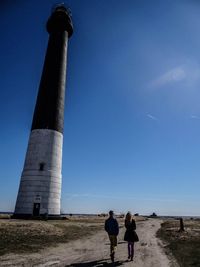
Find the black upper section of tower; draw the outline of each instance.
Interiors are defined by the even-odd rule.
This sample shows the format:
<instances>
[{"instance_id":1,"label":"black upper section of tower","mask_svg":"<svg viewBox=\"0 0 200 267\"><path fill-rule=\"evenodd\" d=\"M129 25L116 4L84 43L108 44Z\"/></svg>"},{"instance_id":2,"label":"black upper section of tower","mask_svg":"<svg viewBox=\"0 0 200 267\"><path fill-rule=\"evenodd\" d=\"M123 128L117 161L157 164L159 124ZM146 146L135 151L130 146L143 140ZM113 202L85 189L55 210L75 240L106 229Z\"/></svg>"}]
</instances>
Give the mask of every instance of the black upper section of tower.
<instances>
[{"instance_id":1,"label":"black upper section of tower","mask_svg":"<svg viewBox=\"0 0 200 267\"><path fill-rule=\"evenodd\" d=\"M46 28L47 26L47 31L50 33L57 31L67 31L68 33L68 37L70 37L72 35L73 31L73 27L71 17L70 10L63 5L58 5L54 10L51 15L47 23Z\"/></svg>"},{"instance_id":2,"label":"black upper section of tower","mask_svg":"<svg viewBox=\"0 0 200 267\"><path fill-rule=\"evenodd\" d=\"M38 129L48 129L55 130L63 134L64 114L65 84L66 78L67 42L68 38L73 34L73 28L71 18L69 13L67 9L63 6L57 6L52 13L50 17L47 22L47 30L49 33L49 39L40 84L34 113L33 118L32 126L31 130Z\"/></svg>"}]
</instances>

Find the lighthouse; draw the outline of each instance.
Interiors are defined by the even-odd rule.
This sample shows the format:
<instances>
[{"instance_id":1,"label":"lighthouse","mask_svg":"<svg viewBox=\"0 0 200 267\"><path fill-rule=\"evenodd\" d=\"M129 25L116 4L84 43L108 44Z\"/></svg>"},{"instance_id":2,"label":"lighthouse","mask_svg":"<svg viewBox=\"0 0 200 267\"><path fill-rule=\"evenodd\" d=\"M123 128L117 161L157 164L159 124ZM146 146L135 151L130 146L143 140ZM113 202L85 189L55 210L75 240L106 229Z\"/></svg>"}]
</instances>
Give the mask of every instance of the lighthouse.
<instances>
[{"instance_id":1,"label":"lighthouse","mask_svg":"<svg viewBox=\"0 0 200 267\"><path fill-rule=\"evenodd\" d=\"M46 24L46 28L49 35L49 39L44 64L40 82L38 94L33 117L31 130L23 169L21 177L17 199L13 218L32 218L40 216L56 217L60 216L61 191L62 181L62 158L63 136L64 112L65 89L66 79L67 51L68 40L73 32L73 28L70 10L63 5L58 5L53 10Z\"/></svg>"}]
</instances>

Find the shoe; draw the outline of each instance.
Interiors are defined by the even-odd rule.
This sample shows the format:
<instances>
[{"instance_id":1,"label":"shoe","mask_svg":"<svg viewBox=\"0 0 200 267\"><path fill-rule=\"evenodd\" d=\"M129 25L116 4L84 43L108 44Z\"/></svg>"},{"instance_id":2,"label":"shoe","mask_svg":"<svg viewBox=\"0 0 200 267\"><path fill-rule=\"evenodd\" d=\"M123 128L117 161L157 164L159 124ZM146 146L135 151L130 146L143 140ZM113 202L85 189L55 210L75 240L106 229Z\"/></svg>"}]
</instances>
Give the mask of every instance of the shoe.
<instances>
[{"instance_id":1,"label":"shoe","mask_svg":"<svg viewBox=\"0 0 200 267\"><path fill-rule=\"evenodd\" d=\"M133 257L131 257L131 261L133 261Z\"/></svg>"},{"instance_id":2,"label":"shoe","mask_svg":"<svg viewBox=\"0 0 200 267\"><path fill-rule=\"evenodd\" d=\"M132 257L129 255L128 258L129 259Z\"/></svg>"}]
</instances>

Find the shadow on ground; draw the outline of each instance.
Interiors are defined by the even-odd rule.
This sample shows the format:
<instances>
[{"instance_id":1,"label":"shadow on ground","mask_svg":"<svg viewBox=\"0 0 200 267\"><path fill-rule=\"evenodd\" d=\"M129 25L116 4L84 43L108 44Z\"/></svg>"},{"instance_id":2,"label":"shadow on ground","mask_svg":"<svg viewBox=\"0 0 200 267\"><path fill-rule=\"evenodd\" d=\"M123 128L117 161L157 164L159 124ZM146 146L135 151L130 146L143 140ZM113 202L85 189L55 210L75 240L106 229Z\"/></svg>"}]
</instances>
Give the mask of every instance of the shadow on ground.
<instances>
[{"instance_id":1,"label":"shadow on ground","mask_svg":"<svg viewBox=\"0 0 200 267\"><path fill-rule=\"evenodd\" d=\"M67 267L96 267L109 266L107 267L112 266L119 266L123 265L123 262L121 261L117 261L113 263L109 263L104 260L96 260L98 261L94 261L82 263L76 263L69 265L64 266Z\"/></svg>"},{"instance_id":2,"label":"shadow on ground","mask_svg":"<svg viewBox=\"0 0 200 267\"><path fill-rule=\"evenodd\" d=\"M128 243L125 241L118 241L117 245L118 243L118 245L121 244ZM110 245L110 243L105 243L105 245Z\"/></svg>"}]
</instances>

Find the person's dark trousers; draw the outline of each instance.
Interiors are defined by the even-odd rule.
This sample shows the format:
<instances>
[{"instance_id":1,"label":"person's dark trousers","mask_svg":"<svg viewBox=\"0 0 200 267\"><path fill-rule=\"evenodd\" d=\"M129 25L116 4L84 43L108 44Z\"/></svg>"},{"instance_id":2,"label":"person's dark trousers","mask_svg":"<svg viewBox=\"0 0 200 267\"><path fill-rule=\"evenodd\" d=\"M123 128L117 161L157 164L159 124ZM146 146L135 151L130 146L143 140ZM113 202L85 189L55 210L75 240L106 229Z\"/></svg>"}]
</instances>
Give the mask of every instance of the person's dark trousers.
<instances>
[{"instance_id":1,"label":"person's dark trousers","mask_svg":"<svg viewBox=\"0 0 200 267\"><path fill-rule=\"evenodd\" d=\"M129 257L132 261L133 260L134 254L134 242L128 242L128 259Z\"/></svg>"}]
</instances>

